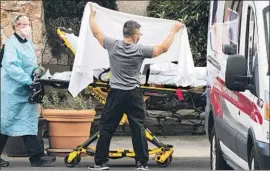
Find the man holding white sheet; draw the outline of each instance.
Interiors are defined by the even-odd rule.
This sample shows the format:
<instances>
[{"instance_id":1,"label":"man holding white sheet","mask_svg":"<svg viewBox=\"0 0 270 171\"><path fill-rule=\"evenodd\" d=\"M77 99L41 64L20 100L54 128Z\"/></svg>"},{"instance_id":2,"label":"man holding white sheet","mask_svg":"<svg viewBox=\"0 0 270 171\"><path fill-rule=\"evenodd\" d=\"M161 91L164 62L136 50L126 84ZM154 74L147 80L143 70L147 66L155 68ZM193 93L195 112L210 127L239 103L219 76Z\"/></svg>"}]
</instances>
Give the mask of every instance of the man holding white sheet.
<instances>
[{"instance_id":1,"label":"man holding white sheet","mask_svg":"<svg viewBox=\"0 0 270 171\"><path fill-rule=\"evenodd\" d=\"M148 170L147 163L149 159L148 146L145 136L145 131L146 107L140 87L140 82L139 78L140 74L140 69L144 59L147 58L157 57L163 53L167 52L173 41L175 34L184 26L181 22L176 22L171 31L161 44L153 47L140 45L137 44L142 34L140 32L140 24L132 20L126 22L123 27L123 32L124 40L116 40L105 36L100 30L95 21L95 12L90 3L90 8L91 10L89 20L91 29L94 36L103 47L108 51L109 56L111 76L109 84L110 85L110 89L103 112L101 116L100 127L100 136L97 144L95 158L95 165L88 168L92 170L109 170L108 159L109 148L111 139L124 113L127 114L129 123L131 128L133 147L136 155L135 159L138 170Z\"/></svg>"}]
</instances>

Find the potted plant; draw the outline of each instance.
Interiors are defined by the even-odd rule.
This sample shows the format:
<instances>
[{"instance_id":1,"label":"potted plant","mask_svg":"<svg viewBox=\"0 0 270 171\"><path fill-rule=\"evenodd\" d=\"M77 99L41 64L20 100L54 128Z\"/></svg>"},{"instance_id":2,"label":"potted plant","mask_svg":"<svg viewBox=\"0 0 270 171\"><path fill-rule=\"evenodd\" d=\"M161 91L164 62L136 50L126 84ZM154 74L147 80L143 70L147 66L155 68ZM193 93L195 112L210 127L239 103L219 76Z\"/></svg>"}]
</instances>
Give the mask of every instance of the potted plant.
<instances>
[{"instance_id":1,"label":"potted plant","mask_svg":"<svg viewBox=\"0 0 270 171\"><path fill-rule=\"evenodd\" d=\"M49 89L45 94L42 105L41 114L48 122L49 149L48 147L47 152L50 155L62 156L65 155L69 152L74 148L81 144L88 139L90 135L91 125L94 119L96 113L94 109L94 105L91 100L90 95L86 90L79 94L77 97L73 98L67 90L57 89Z\"/></svg>"}]
</instances>

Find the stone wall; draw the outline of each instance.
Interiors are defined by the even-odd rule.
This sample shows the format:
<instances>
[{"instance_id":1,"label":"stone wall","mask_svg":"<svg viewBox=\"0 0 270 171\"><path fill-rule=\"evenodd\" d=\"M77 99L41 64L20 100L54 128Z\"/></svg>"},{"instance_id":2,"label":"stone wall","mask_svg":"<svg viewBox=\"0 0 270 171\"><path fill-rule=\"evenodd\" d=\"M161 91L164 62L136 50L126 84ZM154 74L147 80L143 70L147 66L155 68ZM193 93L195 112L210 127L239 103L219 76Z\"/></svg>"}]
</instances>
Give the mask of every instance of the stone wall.
<instances>
[{"instance_id":1,"label":"stone wall","mask_svg":"<svg viewBox=\"0 0 270 171\"><path fill-rule=\"evenodd\" d=\"M147 116L145 125L154 135L161 136L166 136L189 135L196 135L201 134L199 135L205 134L205 123L203 118L201 118L199 113L194 112L194 110L182 110L174 114L168 111L162 111L148 110L148 116ZM120 125L122 126L118 126L114 135L117 136L131 136L131 130L129 125ZM99 120L96 120L92 123L91 128L91 135L94 135L98 130L99 132ZM101 110L97 109L97 114L101 113Z\"/></svg>"},{"instance_id":2,"label":"stone wall","mask_svg":"<svg viewBox=\"0 0 270 171\"><path fill-rule=\"evenodd\" d=\"M32 38L38 59L39 64L41 60L41 53L44 47L44 37L43 12L42 1L1 1L1 43L0 41L1 46L1 48L7 38L11 36L14 32L12 28L12 22L15 18L16 16L20 14L24 14L28 16L32 24L33 34L32 33Z\"/></svg>"},{"instance_id":3,"label":"stone wall","mask_svg":"<svg viewBox=\"0 0 270 171\"><path fill-rule=\"evenodd\" d=\"M156 135L167 136L179 135L188 134L205 134L204 110L206 103L206 97L201 96L202 91L201 93L184 93L185 101L175 101L173 97L168 98L154 97L150 97L146 102L147 116L145 125L148 128ZM127 125L122 125L117 128L115 135L120 136L129 136L131 132L130 131L130 127ZM99 130L99 120L95 120L92 125L91 132L91 136ZM96 117L100 116L103 110L104 105L96 105L95 109L97 113Z\"/></svg>"}]
</instances>

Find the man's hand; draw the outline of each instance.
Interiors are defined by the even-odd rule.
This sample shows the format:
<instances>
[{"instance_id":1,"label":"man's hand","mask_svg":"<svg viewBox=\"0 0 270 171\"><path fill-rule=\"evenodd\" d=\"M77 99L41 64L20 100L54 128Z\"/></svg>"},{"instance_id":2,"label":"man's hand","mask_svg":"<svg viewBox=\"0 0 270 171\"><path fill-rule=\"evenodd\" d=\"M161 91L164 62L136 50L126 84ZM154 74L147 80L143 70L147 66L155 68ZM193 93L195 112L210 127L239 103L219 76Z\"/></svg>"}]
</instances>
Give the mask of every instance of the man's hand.
<instances>
[{"instance_id":1,"label":"man's hand","mask_svg":"<svg viewBox=\"0 0 270 171\"><path fill-rule=\"evenodd\" d=\"M171 45L173 41L175 35L178 31L184 27L184 24L180 22L176 22L172 27L171 31L167 37L165 39L160 45L154 46L153 53L152 57L156 57L166 52L167 52Z\"/></svg>"},{"instance_id":2,"label":"man's hand","mask_svg":"<svg viewBox=\"0 0 270 171\"><path fill-rule=\"evenodd\" d=\"M103 46L104 39L104 35L103 34L99 28L95 20L95 17L96 13L93 8L91 2L90 5L90 14L89 21L90 27L95 38L97 39L101 46Z\"/></svg>"},{"instance_id":3,"label":"man's hand","mask_svg":"<svg viewBox=\"0 0 270 171\"><path fill-rule=\"evenodd\" d=\"M89 4L90 8L90 17L95 17L96 13L93 8L91 3Z\"/></svg>"},{"instance_id":4,"label":"man's hand","mask_svg":"<svg viewBox=\"0 0 270 171\"><path fill-rule=\"evenodd\" d=\"M176 33L185 26L184 25L184 24L180 22L177 22L173 25L172 30L172 31Z\"/></svg>"}]
</instances>

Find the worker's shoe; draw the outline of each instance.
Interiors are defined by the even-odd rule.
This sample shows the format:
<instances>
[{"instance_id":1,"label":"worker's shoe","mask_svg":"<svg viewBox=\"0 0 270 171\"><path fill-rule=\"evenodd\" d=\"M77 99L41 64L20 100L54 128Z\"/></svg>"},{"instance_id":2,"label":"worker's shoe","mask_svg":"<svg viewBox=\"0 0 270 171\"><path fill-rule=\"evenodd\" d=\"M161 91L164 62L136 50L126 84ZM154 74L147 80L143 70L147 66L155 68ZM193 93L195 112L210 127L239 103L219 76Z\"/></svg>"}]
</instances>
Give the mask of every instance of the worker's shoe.
<instances>
[{"instance_id":1,"label":"worker's shoe","mask_svg":"<svg viewBox=\"0 0 270 171\"><path fill-rule=\"evenodd\" d=\"M105 164L97 165L89 166L88 169L91 170L110 170L109 166L106 162Z\"/></svg>"},{"instance_id":2,"label":"worker's shoe","mask_svg":"<svg viewBox=\"0 0 270 171\"><path fill-rule=\"evenodd\" d=\"M8 167L9 166L9 162L2 159L0 160L1 164L1 167Z\"/></svg>"},{"instance_id":3,"label":"worker's shoe","mask_svg":"<svg viewBox=\"0 0 270 171\"><path fill-rule=\"evenodd\" d=\"M146 163L142 163L138 161L137 163L136 161L137 169L138 170L149 170L149 169Z\"/></svg>"},{"instance_id":4,"label":"worker's shoe","mask_svg":"<svg viewBox=\"0 0 270 171\"><path fill-rule=\"evenodd\" d=\"M42 156L38 161L32 162L31 161L31 166L34 167L39 167L45 165L50 164L56 161L56 157L52 156Z\"/></svg>"}]
</instances>

